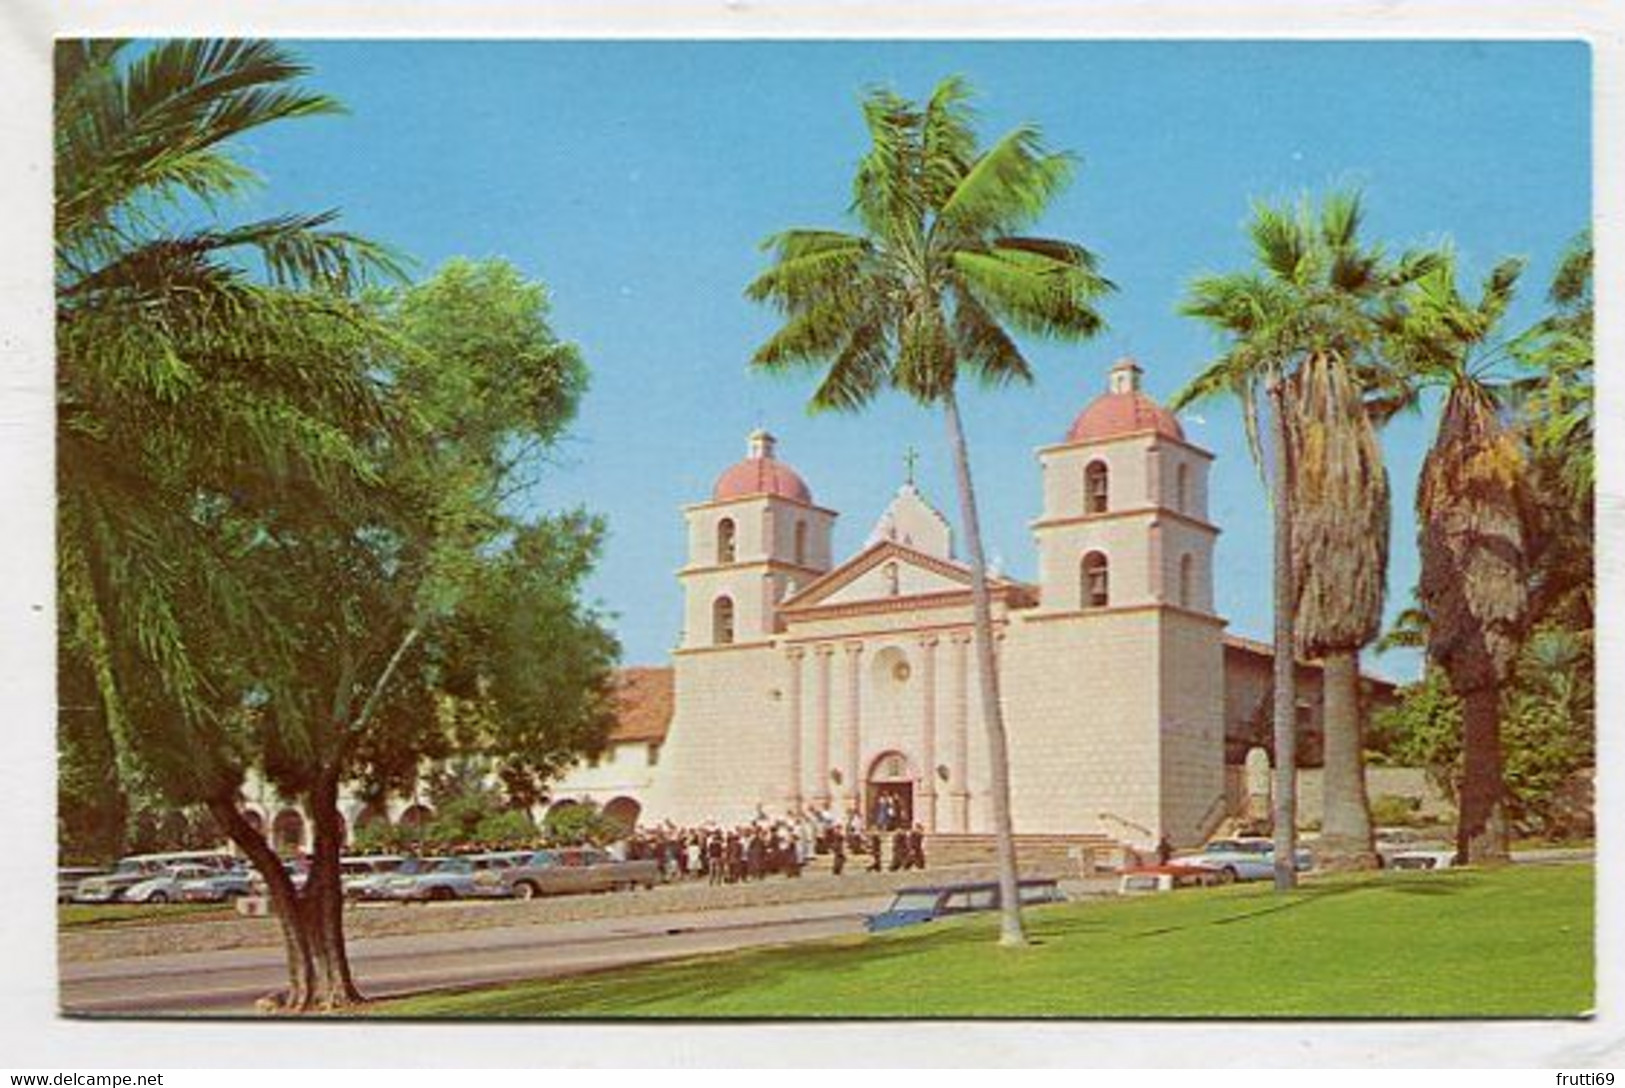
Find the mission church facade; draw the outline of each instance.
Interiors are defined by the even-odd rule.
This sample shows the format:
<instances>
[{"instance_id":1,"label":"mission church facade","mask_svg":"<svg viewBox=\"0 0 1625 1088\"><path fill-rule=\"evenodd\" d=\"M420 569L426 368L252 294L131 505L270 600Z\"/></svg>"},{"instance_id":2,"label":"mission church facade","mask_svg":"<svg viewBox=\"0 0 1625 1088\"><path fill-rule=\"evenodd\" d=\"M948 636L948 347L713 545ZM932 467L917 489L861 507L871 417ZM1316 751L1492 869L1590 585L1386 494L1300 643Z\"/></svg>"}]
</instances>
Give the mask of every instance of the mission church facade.
<instances>
[{"instance_id":1,"label":"mission church facade","mask_svg":"<svg viewBox=\"0 0 1625 1088\"><path fill-rule=\"evenodd\" d=\"M836 512L817 504L807 482L777 455L772 436L751 434L747 457L720 474L709 498L686 507L687 559L678 574L684 593L684 622L670 665L621 669L616 722L603 752L572 767L551 789L550 807L593 802L623 825L731 823L803 811L872 816L884 797L898 816L935 834L984 834L992 831L987 755L974 653L969 568L956 558L951 527L910 482L897 491L859 553L837 563L831 544ZM1140 367L1125 359L1111 369L1107 390L1080 412L1061 441L1037 450L1043 506L1032 527L1038 552L1036 584L993 575L990 588L1009 751L1013 821L1023 835L1099 836L1148 847L1166 833L1177 846L1200 842L1227 816L1257 817L1269 809L1258 789L1270 733L1271 655L1269 646L1228 633L1214 610L1214 526L1207 511L1211 454L1188 441L1177 418L1142 392ZM306 816L260 783L245 803L245 814L286 851L310 847ZM1298 663L1300 767L1318 764L1321 732L1320 669ZM340 811L351 830L376 822L417 826L434 812L417 798L368 803L348 795ZM1367 677L1367 699L1392 699L1392 684ZM1300 778L1301 818L1319 806Z\"/></svg>"},{"instance_id":2,"label":"mission church facade","mask_svg":"<svg viewBox=\"0 0 1625 1088\"><path fill-rule=\"evenodd\" d=\"M629 706L660 702L663 726L613 738L608 761L581 765L556 786L555 798L607 801L641 822L689 825L811 810L872 815L881 800L931 833L992 831L987 752L978 695L969 568L956 557L951 527L910 482L898 491L859 553L837 562L830 545L837 512L818 505L804 478L778 457L771 435L751 434L747 458L721 473L709 499L686 507L687 561L678 574L684 593L684 624L669 673L648 668L629 673ZM1228 695L1225 621L1214 613L1214 525L1207 514L1210 453L1189 441L1176 417L1142 391L1140 367L1124 359L1110 371L1109 388L1078 415L1062 441L1037 450L1044 505L1032 527L1038 552L1037 583L990 576L994 628L1009 746L1012 814L1018 832L1198 842L1226 815L1225 746ZM1256 661L1247 670L1247 705L1258 702Z\"/></svg>"}]
</instances>

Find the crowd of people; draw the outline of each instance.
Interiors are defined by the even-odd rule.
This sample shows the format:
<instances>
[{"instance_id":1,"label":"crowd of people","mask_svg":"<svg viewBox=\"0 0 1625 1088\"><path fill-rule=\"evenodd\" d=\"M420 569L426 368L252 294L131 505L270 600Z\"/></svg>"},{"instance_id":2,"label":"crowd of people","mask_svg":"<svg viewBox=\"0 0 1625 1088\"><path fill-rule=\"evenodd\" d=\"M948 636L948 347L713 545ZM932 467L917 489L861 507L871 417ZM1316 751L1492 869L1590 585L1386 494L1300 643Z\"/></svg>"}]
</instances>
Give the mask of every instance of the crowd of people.
<instances>
[{"instance_id":1,"label":"crowd of people","mask_svg":"<svg viewBox=\"0 0 1625 1088\"><path fill-rule=\"evenodd\" d=\"M705 880L714 885L760 880L775 875L796 878L817 857L828 857L831 874L839 876L850 866L870 872L922 869L926 866L924 831L919 825L908 826L895 819L895 814L879 811L875 822L865 822L855 814L842 821L817 810L788 817L772 818L762 814L748 823L726 826L711 822L695 827L679 827L669 822L653 827L638 827L627 839L608 848L625 859L650 859L657 862L666 880Z\"/></svg>"}]
</instances>

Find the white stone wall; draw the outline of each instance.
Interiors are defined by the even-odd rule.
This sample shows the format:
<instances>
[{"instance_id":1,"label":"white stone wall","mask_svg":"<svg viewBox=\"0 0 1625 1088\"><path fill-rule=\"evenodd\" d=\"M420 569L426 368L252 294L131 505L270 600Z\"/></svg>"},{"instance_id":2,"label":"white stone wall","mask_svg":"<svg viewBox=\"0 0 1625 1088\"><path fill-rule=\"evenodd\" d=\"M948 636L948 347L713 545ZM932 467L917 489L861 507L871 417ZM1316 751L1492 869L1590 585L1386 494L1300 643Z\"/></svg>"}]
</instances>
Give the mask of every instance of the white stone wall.
<instances>
[{"instance_id":1,"label":"white stone wall","mask_svg":"<svg viewBox=\"0 0 1625 1088\"><path fill-rule=\"evenodd\" d=\"M965 590L964 583L906 561L892 560L882 563L861 575L819 603L826 604L876 600L895 595L908 596ZM895 569L895 582L888 572L888 567ZM892 588L895 583L897 592L893 595Z\"/></svg>"},{"instance_id":2,"label":"white stone wall","mask_svg":"<svg viewBox=\"0 0 1625 1088\"><path fill-rule=\"evenodd\" d=\"M675 711L660 758L661 765L643 811L646 822L668 819L685 825L712 818L736 822L752 818L760 805L773 812L783 809L789 760L784 692L788 677L786 659L780 648L764 646L680 652L674 655Z\"/></svg>"},{"instance_id":3,"label":"white stone wall","mask_svg":"<svg viewBox=\"0 0 1625 1088\"><path fill-rule=\"evenodd\" d=\"M1178 847L1198 845L1224 815L1224 672L1221 628L1217 623L1169 610L1161 616L1159 657L1161 678L1161 816L1159 829Z\"/></svg>"},{"instance_id":4,"label":"white stone wall","mask_svg":"<svg viewBox=\"0 0 1625 1088\"><path fill-rule=\"evenodd\" d=\"M1174 517L1162 516L1158 519L1158 531L1161 535L1161 577L1164 600L1210 614L1214 607L1213 578L1213 554L1214 534L1209 530ZM1191 556L1191 593L1189 602L1181 601L1181 558Z\"/></svg>"},{"instance_id":5,"label":"white stone wall","mask_svg":"<svg viewBox=\"0 0 1625 1088\"><path fill-rule=\"evenodd\" d=\"M1047 620L1035 614L1013 625L1002 660L1007 726L1010 736L1013 820L1019 833L1100 831L1124 837L1123 823L1154 831L1159 820L1160 758L1156 703L1160 692L1156 669L1157 615L1150 610L1091 614Z\"/></svg>"},{"instance_id":6,"label":"white stone wall","mask_svg":"<svg viewBox=\"0 0 1625 1088\"><path fill-rule=\"evenodd\" d=\"M650 762L651 743L646 741L616 743L609 745L596 762L585 759L579 761L549 788L552 799L590 800L602 804L622 795L637 800L647 796L658 768Z\"/></svg>"}]
</instances>

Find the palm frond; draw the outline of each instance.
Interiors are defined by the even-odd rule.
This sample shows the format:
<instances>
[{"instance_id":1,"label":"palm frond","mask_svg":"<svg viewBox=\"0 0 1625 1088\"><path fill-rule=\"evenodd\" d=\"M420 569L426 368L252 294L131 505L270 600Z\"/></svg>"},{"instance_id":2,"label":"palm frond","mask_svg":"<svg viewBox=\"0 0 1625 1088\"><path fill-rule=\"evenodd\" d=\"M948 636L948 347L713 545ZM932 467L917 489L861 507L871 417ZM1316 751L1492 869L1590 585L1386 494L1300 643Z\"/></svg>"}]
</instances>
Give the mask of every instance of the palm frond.
<instances>
[{"instance_id":1,"label":"palm frond","mask_svg":"<svg viewBox=\"0 0 1625 1088\"><path fill-rule=\"evenodd\" d=\"M809 411L857 411L864 407L892 382L891 354L883 322L878 316L854 327L844 346L834 360L809 401Z\"/></svg>"},{"instance_id":2,"label":"palm frond","mask_svg":"<svg viewBox=\"0 0 1625 1088\"><path fill-rule=\"evenodd\" d=\"M1071 180L1075 161L1067 154L1045 152L1037 127L1023 126L1006 135L976 161L940 207L936 228L953 236L980 236L988 233L1011 234L1033 222Z\"/></svg>"},{"instance_id":3,"label":"palm frond","mask_svg":"<svg viewBox=\"0 0 1625 1088\"><path fill-rule=\"evenodd\" d=\"M1093 303L1113 286L1088 266L1056 259L1029 246L1005 247L996 244L988 253L964 250L953 253L952 267L983 307L1022 331L1067 340L1086 339L1098 333L1105 325Z\"/></svg>"},{"instance_id":4,"label":"palm frond","mask_svg":"<svg viewBox=\"0 0 1625 1088\"><path fill-rule=\"evenodd\" d=\"M947 202L970 168L976 156L976 141L973 126L975 114L969 103L972 96L970 86L962 77L950 76L938 84L924 110L921 132L921 180L924 202L928 208L939 209Z\"/></svg>"}]
</instances>

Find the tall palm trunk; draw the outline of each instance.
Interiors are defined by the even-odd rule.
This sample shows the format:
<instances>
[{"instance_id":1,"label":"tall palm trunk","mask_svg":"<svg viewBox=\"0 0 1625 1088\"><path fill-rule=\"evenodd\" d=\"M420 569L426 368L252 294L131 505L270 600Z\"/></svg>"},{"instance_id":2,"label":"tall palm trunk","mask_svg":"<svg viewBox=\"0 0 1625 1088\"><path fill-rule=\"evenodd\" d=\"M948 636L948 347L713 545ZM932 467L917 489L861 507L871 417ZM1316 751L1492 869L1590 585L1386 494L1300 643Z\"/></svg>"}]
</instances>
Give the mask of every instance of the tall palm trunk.
<instances>
[{"instance_id":1,"label":"tall palm trunk","mask_svg":"<svg viewBox=\"0 0 1625 1088\"><path fill-rule=\"evenodd\" d=\"M1457 861L1469 864L1500 863L1509 859L1508 830L1504 812L1503 763L1500 736L1500 695L1496 686L1481 686L1463 695L1463 777L1460 791L1457 839Z\"/></svg>"},{"instance_id":2,"label":"tall palm trunk","mask_svg":"<svg viewBox=\"0 0 1625 1088\"><path fill-rule=\"evenodd\" d=\"M1373 840L1363 756L1363 725L1359 685L1358 650L1328 652L1323 659L1324 757L1323 782L1324 809L1317 863L1328 869L1369 869L1377 866Z\"/></svg>"},{"instance_id":3,"label":"tall palm trunk","mask_svg":"<svg viewBox=\"0 0 1625 1088\"><path fill-rule=\"evenodd\" d=\"M1296 887L1296 693L1294 615L1296 606L1292 561L1292 514L1290 502L1291 454L1288 442L1284 382L1276 375L1268 385L1273 466L1271 477L1273 533L1273 598L1274 619L1273 678L1274 683L1273 732L1275 761L1275 783L1273 808L1274 886L1278 892Z\"/></svg>"},{"instance_id":4,"label":"tall palm trunk","mask_svg":"<svg viewBox=\"0 0 1625 1088\"><path fill-rule=\"evenodd\" d=\"M1017 861L1011 812L1007 738L1002 716L985 561L966 441L955 396L951 388L944 397L944 410L957 481L972 576L973 634L978 666L979 688L988 745L991 794L1001 908L1001 946L1026 945L1018 895Z\"/></svg>"}]
</instances>

